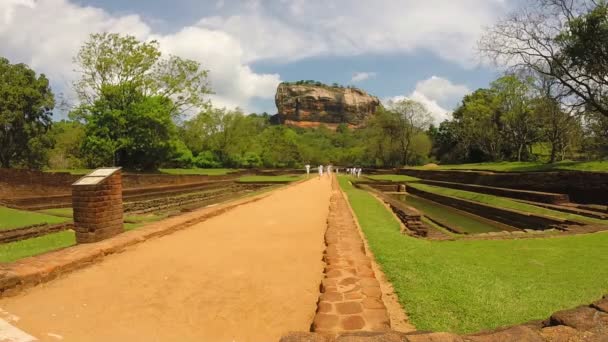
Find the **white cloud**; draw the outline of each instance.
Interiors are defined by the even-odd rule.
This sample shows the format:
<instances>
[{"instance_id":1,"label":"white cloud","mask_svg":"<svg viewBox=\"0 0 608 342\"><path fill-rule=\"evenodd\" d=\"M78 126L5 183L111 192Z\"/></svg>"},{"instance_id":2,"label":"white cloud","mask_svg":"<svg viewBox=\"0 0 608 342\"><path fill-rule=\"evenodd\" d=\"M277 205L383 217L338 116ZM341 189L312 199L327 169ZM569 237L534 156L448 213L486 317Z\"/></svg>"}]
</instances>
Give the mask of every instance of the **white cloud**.
<instances>
[{"instance_id":1,"label":"white cloud","mask_svg":"<svg viewBox=\"0 0 608 342\"><path fill-rule=\"evenodd\" d=\"M322 0L276 0L257 3L250 11L234 15L201 19L198 25L227 32L236 38L243 44L247 60L273 59L289 61L320 55L333 55L348 56L366 53L411 53L422 50L429 51L446 60L469 66L475 63L473 49L484 26L492 24L507 9L506 0L426 0L376 0L372 9L367 1L339 0L330 1Z\"/></svg>"},{"instance_id":2,"label":"white cloud","mask_svg":"<svg viewBox=\"0 0 608 342\"><path fill-rule=\"evenodd\" d=\"M355 73L354 73L351 79L351 82L356 83L364 81L371 78L375 78L376 77L376 73L374 72L357 72Z\"/></svg>"},{"instance_id":3,"label":"white cloud","mask_svg":"<svg viewBox=\"0 0 608 342\"><path fill-rule=\"evenodd\" d=\"M467 94L472 91L465 85L461 85L455 84L444 78L433 76L428 79L418 82L414 90L408 96L396 96L391 98L385 99L385 102L392 101L399 101L405 99L410 99L419 102L424 105L433 117L435 124L451 118L452 111L445 108L448 106L454 106Z\"/></svg>"},{"instance_id":4,"label":"white cloud","mask_svg":"<svg viewBox=\"0 0 608 342\"><path fill-rule=\"evenodd\" d=\"M273 98L276 87L281 80L278 74L256 74L247 64L244 58L245 54L239 41L225 32L199 27L186 27L173 34L159 34L152 31L151 27L136 15L126 15L114 16L101 9L76 5L66 0L41 0L37 1L15 0L0 0L0 54L12 61L28 63L36 71L46 73L52 81L55 92L70 92L70 84L77 77L71 60L90 33L101 32L116 32L133 35L142 40L156 39L160 41L163 52L177 55L199 61L203 67L210 70L211 85L216 94L211 98L216 105L233 107L237 105L249 111L250 100L255 97Z\"/></svg>"}]
</instances>

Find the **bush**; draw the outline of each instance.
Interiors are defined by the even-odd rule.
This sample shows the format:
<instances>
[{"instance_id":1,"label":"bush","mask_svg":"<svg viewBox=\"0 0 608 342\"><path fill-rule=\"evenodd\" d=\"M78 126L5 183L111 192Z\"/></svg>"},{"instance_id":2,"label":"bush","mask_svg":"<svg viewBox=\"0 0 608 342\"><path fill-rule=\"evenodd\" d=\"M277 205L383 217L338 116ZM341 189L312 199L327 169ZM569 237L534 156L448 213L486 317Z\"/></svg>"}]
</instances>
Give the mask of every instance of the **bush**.
<instances>
[{"instance_id":1,"label":"bush","mask_svg":"<svg viewBox=\"0 0 608 342\"><path fill-rule=\"evenodd\" d=\"M194 157L194 163L196 167L201 168L217 168L221 166L221 163L214 154L210 151L204 151L200 153L199 153L195 159Z\"/></svg>"}]
</instances>

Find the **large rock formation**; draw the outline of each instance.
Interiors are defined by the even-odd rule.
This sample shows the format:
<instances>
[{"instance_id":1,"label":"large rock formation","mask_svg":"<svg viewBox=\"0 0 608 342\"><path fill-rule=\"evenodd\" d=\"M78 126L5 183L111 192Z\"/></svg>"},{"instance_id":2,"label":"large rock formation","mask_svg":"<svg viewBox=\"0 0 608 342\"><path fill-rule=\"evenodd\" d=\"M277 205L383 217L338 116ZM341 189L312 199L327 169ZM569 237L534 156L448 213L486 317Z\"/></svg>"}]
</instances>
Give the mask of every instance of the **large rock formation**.
<instances>
[{"instance_id":1,"label":"large rock formation","mask_svg":"<svg viewBox=\"0 0 608 342\"><path fill-rule=\"evenodd\" d=\"M359 89L338 87L316 84L305 84L281 83L278 87L275 98L278 113L275 119L278 123L302 127L317 127L323 124L334 129L340 124L346 124L352 127L358 127L364 124L369 117L375 114L380 104L379 99Z\"/></svg>"}]
</instances>

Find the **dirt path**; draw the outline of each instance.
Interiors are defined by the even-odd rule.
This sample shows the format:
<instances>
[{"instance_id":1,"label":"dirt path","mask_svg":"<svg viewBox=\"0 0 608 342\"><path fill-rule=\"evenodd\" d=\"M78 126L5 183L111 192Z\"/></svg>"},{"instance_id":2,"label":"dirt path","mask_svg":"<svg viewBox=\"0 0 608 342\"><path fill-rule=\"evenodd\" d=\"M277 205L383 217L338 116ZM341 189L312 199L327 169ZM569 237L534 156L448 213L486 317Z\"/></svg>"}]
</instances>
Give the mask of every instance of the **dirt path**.
<instances>
[{"instance_id":1,"label":"dirt path","mask_svg":"<svg viewBox=\"0 0 608 342\"><path fill-rule=\"evenodd\" d=\"M108 257L103 262L32 289L18 296L0 300L0 317L11 320L13 325L42 341L100 341L276 341L288 331L308 331L315 314L323 268L324 235L328 213L331 188L329 178L315 179L277 191L268 197L246 205L177 233L138 245L120 254Z\"/></svg>"}]
</instances>

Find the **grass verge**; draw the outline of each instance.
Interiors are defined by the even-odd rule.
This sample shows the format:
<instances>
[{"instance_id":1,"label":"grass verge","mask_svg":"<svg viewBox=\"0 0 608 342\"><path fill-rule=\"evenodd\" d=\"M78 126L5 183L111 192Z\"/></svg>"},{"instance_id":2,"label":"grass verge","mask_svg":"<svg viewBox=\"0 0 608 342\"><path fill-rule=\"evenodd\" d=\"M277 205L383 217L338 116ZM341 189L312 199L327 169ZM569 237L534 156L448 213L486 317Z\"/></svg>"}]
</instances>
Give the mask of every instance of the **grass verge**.
<instances>
[{"instance_id":1,"label":"grass verge","mask_svg":"<svg viewBox=\"0 0 608 342\"><path fill-rule=\"evenodd\" d=\"M602 233L554 238L492 241L462 241L439 242L417 239L400 234L398 221L383 205L367 192L354 188L345 177L340 177L340 184L345 191L360 223L375 257L395 289L411 320L419 330L444 331L467 333L546 318L555 311L570 308L596 300L608 291L608 254L604 251L608 242L608 233Z\"/></svg>"},{"instance_id":2,"label":"grass verge","mask_svg":"<svg viewBox=\"0 0 608 342\"><path fill-rule=\"evenodd\" d=\"M23 258L36 255L66 247L72 246L76 243L75 239L75 235L73 231L69 230L43 236L15 242L4 244L0 244L0 262L11 262Z\"/></svg>"},{"instance_id":3,"label":"grass verge","mask_svg":"<svg viewBox=\"0 0 608 342\"><path fill-rule=\"evenodd\" d=\"M4 207L0 207L0 230L4 230L25 227L38 224L57 224L70 221L72 219L65 217L61 217L39 213L12 209Z\"/></svg>"},{"instance_id":4,"label":"grass verge","mask_svg":"<svg viewBox=\"0 0 608 342\"><path fill-rule=\"evenodd\" d=\"M561 219L566 219L593 224L608 224L608 220L604 220L592 218L545 208L525 203L502 197L492 195L434 186L423 184L412 184L411 187L433 193L455 197L474 201L500 207L531 213L548 216Z\"/></svg>"}]
</instances>

